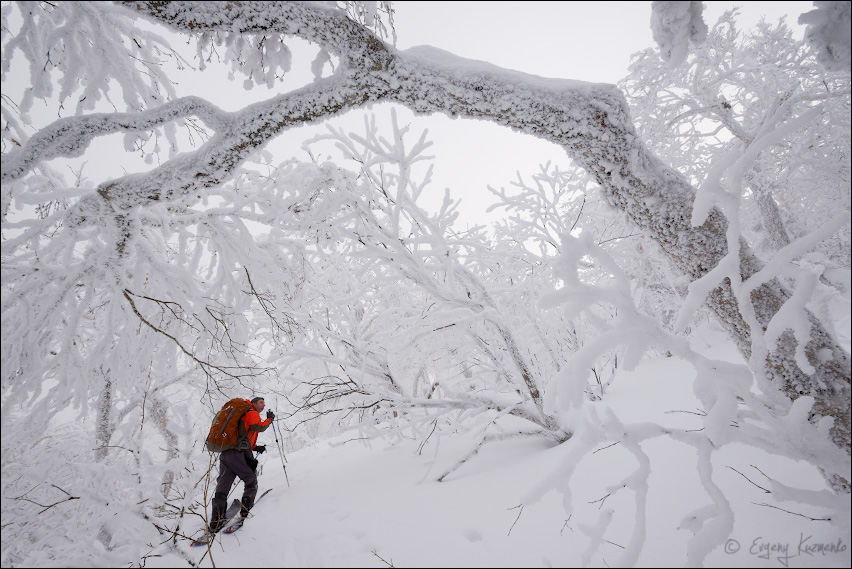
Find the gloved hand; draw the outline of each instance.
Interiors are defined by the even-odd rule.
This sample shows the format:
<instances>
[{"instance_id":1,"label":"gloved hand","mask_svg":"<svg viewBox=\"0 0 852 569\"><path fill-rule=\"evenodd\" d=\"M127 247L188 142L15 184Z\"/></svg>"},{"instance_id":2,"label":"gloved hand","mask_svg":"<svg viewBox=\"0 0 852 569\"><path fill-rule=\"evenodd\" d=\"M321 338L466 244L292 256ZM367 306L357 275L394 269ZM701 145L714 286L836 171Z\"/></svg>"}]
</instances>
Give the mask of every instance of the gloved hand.
<instances>
[{"instance_id":1,"label":"gloved hand","mask_svg":"<svg viewBox=\"0 0 852 569\"><path fill-rule=\"evenodd\" d=\"M266 412L267 419L275 420L275 414L270 410Z\"/></svg>"},{"instance_id":2,"label":"gloved hand","mask_svg":"<svg viewBox=\"0 0 852 569\"><path fill-rule=\"evenodd\" d=\"M255 459L248 459L247 461L248 465L253 472L257 469L259 461Z\"/></svg>"},{"instance_id":3,"label":"gloved hand","mask_svg":"<svg viewBox=\"0 0 852 569\"><path fill-rule=\"evenodd\" d=\"M261 454L265 452L266 451L266 447L263 445L258 445L260 446L256 446L254 450L259 454Z\"/></svg>"}]
</instances>

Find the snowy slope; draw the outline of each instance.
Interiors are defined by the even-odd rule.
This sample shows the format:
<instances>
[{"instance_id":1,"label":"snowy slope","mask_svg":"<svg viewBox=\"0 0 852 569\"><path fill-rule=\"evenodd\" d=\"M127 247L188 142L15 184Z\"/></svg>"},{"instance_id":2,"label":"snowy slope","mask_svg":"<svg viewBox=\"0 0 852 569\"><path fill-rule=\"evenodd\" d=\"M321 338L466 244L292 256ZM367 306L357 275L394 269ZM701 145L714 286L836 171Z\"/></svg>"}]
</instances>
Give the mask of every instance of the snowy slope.
<instances>
[{"instance_id":1,"label":"snowy slope","mask_svg":"<svg viewBox=\"0 0 852 569\"><path fill-rule=\"evenodd\" d=\"M219 537L211 551L217 567L311 567L315 566L412 567L616 566L634 530L640 527L635 514L635 494L625 491L606 497L606 487L636 468L636 460L617 445L588 456L578 465L569 486L574 510L569 520L563 505L564 494L542 485L566 480L566 445L556 446L543 440L519 440L491 444L440 483L435 480L475 445L475 433L430 438L428 442L407 439L387 420L387 440L363 441L356 431L287 455L291 488L287 487L280 458L273 451L263 456L261 489L274 487L239 533ZM735 514L734 531L726 544L715 549L705 561L708 566L747 567L846 567L850 566L849 531L803 517L821 517L820 512L797 504L778 502L756 485L768 486L761 472L786 484L814 490L824 488L823 479L812 466L774 457L755 449L731 445L718 454L714 481L724 491ZM642 445L652 462L648 496L647 538L637 565L645 567L686 566L690 529L679 529L695 509L711 504L696 472L694 448L658 437ZM634 373L622 373L597 408L610 407L625 424L653 421L667 426L686 428L699 424L697 399L690 393L694 370L683 361L663 357L643 362ZM718 330L705 327L694 336L695 349L716 357L735 361L739 358ZM150 567L182 566L186 561L173 553L147 559ZM206 550L189 548L180 546L192 561L211 566ZM530 498L541 491L545 493L538 502Z\"/></svg>"}]
</instances>

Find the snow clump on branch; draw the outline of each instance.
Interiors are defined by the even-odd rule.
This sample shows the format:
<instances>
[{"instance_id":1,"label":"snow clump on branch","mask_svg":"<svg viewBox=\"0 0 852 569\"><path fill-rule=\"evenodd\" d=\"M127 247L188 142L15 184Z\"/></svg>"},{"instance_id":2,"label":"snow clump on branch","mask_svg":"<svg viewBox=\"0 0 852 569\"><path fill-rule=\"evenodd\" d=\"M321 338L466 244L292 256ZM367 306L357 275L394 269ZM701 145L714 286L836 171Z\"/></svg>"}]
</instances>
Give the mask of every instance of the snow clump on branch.
<instances>
[{"instance_id":1,"label":"snow clump on branch","mask_svg":"<svg viewBox=\"0 0 852 569\"><path fill-rule=\"evenodd\" d=\"M655 1L652 5L651 27L654 39L659 47L661 58L669 63L670 67L675 67L687 59L689 51L689 43L700 44L707 38L708 28L702 17L703 7L703 2Z\"/></svg>"},{"instance_id":2,"label":"snow clump on branch","mask_svg":"<svg viewBox=\"0 0 852 569\"><path fill-rule=\"evenodd\" d=\"M852 43L850 39L852 32L852 3L845 1L814 1L816 9L799 15L798 23L809 25L806 34L807 41L817 50L817 58L828 71L844 71L849 72L852 64Z\"/></svg>"}]
</instances>

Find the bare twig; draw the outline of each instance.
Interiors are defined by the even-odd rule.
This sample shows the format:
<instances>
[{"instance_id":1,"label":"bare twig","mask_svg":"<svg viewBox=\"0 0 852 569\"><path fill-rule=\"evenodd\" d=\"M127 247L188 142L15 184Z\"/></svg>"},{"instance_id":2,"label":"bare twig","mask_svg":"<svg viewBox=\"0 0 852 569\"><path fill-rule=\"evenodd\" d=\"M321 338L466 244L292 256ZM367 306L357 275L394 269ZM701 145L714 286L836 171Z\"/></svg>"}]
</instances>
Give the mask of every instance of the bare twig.
<instances>
[{"instance_id":1,"label":"bare twig","mask_svg":"<svg viewBox=\"0 0 852 569\"><path fill-rule=\"evenodd\" d=\"M672 410L670 411L666 411L665 414L684 413L688 414L692 414L700 416L706 416L706 412L701 410L697 411L676 410Z\"/></svg>"},{"instance_id":2,"label":"bare twig","mask_svg":"<svg viewBox=\"0 0 852 569\"><path fill-rule=\"evenodd\" d=\"M507 535L508 536L510 535L512 530L518 521L519 520L524 508L523 504L519 504L519 505L511 508L507 508L510 510L518 508L520 508L518 515L508 532Z\"/></svg>"},{"instance_id":3,"label":"bare twig","mask_svg":"<svg viewBox=\"0 0 852 569\"><path fill-rule=\"evenodd\" d=\"M611 444L601 448L594 451L593 452L592 454L594 454L602 450L604 450L611 447L616 445L620 443L620 441L616 441Z\"/></svg>"},{"instance_id":4,"label":"bare twig","mask_svg":"<svg viewBox=\"0 0 852 569\"><path fill-rule=\"evenodd\" d=\"M422 451L424 447L435 431L437 426L437 420L436 420L432 422L432 429L427 437L423 440L419 446L418 451L418 455L422 454Z\"/></svg>"},{"instance_id":5,"label":"bare twig","mask_svg":"<svg viewBox=\"0 0 852 569\"><path fill-rule=\"evenodd\" d=\"M607 494L598 500L587 502L590 504L597 503L595 502L600 502L599 510L604 505L605 501L612 494Z\"/></svg>"},{"instance_id":6,"label":"bare twig","mask_svg":"<svg viewBox=\"0 0 852 569\"><path fill-rule=\"evenodd\" d=\"M764 491L766 493L771 493L771 491L755 483L742 473L730 466L726 466L730 469L733 470L742 476L748 481L752 484Z\"/></svg>"},{"instance_id":7,"label":"bare twig","mask_svg":"<svg viewBox=\"0 0 852 569\"><path fill-rule=\"evenodd\" d=\"M384 563L389 567L395 567L393 564L392 560L389 562L380 556L374 548L371 553Z\"/></svg>"},{"instance_id":8,"label":"bare twig","mask_svg":"<svg viewBox=\"0 0 852 569\"><path fill-rule=\"evenodd\" d=\"M760 503L752 502L756 505L777 509L790 514L802 517L812 521L831 521L832 519L831 517L825 518L816 518L802 514L794 512L775 506L765 503Z\"/></svg>"}]
</instances>

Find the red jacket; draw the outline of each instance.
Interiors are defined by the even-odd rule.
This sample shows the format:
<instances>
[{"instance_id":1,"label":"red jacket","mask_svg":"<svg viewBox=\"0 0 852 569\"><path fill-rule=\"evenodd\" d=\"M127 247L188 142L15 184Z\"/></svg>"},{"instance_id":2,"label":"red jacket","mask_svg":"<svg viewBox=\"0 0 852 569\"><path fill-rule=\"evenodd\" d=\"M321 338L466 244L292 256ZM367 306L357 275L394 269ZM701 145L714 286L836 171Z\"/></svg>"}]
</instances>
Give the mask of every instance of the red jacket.
<instances>
[{"instance_id":1,"label":"red jacket","mask_svg":"<svg viewBox=\"0 0 852 569\"><path fill-rule=\"evenodd\" d=\"M260 416L257 410L252 406L250 410L244 415L243 420L252 451L254 448L255 450L257 438L259 433L265 431L272 423L272 419L261 420Z\"/></svg>"}]
</instances>

